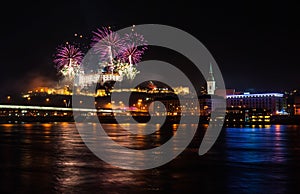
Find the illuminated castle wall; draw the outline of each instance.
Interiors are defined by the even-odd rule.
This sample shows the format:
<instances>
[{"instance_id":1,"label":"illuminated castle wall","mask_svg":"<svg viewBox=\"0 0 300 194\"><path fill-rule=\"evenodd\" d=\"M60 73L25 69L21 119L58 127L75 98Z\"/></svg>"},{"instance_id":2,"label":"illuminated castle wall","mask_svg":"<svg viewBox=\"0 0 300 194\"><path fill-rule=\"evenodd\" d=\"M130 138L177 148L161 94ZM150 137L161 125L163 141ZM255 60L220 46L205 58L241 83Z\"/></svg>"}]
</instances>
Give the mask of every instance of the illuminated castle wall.
<instances>
[{"instance_id":1,"label":"illuminated castle wall","mask_svg":"<svg viewBox=\"0 0 300 194\"><path fill-rule=\"evenodd\" d=\"M82 71L81 71L79 76L76 78L75 83L76 86L82 87L97 83L98 81L102 86L105 82L110 81L122 81L123 79L123 77L118 74L114 73L107 73L109 72L101 73L103 72L98 73L86 74Z\"/></svg>"},{"instance_id":2,"label":"illuminated castle wall","mask_svg":"<svg viewBox=\"0 0 300 194\"><path fill-rule=\"evenodd\" d=\"M97 83L99 79L99 75L98 73L88 74L84 74L82 71L79 76L76 77L75 81L75 85L78 86L85 87L83 86L91 85L93 83Z\"/></svg>"}]
</instances>

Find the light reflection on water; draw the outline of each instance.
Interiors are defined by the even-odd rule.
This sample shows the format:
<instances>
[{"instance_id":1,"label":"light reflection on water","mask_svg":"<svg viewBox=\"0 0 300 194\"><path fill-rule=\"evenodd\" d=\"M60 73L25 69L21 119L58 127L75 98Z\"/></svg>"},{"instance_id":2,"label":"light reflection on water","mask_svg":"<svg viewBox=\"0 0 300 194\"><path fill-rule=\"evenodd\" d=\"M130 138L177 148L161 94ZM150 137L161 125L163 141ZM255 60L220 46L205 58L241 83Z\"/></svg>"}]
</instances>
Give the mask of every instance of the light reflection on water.
<instances>
[{"instance_id":1,"label":"light reflection on water","mask_svg":"<svg viewBox=\"0 0 300 194\"><path fill-rule=\"evenodd\" d=\"M287 137L284 132L284 128L278 128L278 126L274 126L273 128L269 127L270 128L227 128L226 142L228 149L227 148L228 159L233 162L248 163L260 163L258 164L271 162L274 163L284 163L287 158L287 153L286 149ZM234 150L238 150L239 154L238 155ZM241 152L242 149L245 152Z\"/></svg>"},{"instance_id":2,"label":"light reflection on water","mask_svg":"<svg viewBox=\"0 0 300 194\"><path fill-rule=\"evenodd\" d=\"M35 192L44 193L184 193L287 193L292 191L296 193L299 188L298 183L300 176L297 171L300 166L300 126L291 126L275 125L263 127L224 128L218 140L211 150L203 156L198 156L198 149L206 126L200 127L189 147L173 161L161 167L149 170L139 171L122 170L103 162L90 152L82 141L73 123L44 123L42 124L0 124L0 145L1 161L0 170L2 178L0 192L29 193ZM149 136L141 135L132 136L125 131L119 130L118 125L108 124L104 127L112 139L124 146L141 149L147 147L159 146L176 133L176 126L170 126ZM146 125L135 125L140 132ZM123 157L124 162L130 163L131 157ZM185 125L187 132L190 125ZM153 125L156 130L160 126ZM175 142L175 146L181 142Z\"/></svg>"},{"instance_id":3,"label":"light reflection on water","mask_svg":"<svg viewBox=\"0 0 300 194\"><path fill-rule=\"evenodd\" d=\"M288 160L293 159L290 158L289 141L298 136L291 135L288 126L278 125L273 126L268 126L265 128L227 128L225 133L226 145L226 161L232 170L227 178L230 184L228 184L231 189L237 189L241 192L254 193L286 193L290 191L289 184L293 181L289 175L288 169L289 167ZM300 161L298 152L296 160ZM299 146L298 142L295 146ZM287 180L291 179L290 182Z\"/></svg>"}]
</instances>

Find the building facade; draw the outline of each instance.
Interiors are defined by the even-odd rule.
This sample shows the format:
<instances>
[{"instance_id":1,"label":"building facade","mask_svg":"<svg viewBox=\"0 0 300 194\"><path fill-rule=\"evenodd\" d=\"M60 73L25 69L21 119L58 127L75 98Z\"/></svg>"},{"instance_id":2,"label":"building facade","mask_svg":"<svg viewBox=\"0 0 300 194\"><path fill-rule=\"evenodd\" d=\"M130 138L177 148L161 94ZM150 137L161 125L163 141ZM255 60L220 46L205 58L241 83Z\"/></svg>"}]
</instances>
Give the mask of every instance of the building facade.
<instances>
[{"instance_id":1,"label":"building facade","mask_svg":"<svg viewBox=\"0 0 300 194\"><path fill-rule=\"evenodd\" d=\"M283 94L279 93L265 93L257 94L243 93L245 94L235 95L227 95L226 98L227 107L236 108L251 108L264 109L270 113L273 114L285 114L286 108L286 99Z\"/></svg>"}]
</instances>

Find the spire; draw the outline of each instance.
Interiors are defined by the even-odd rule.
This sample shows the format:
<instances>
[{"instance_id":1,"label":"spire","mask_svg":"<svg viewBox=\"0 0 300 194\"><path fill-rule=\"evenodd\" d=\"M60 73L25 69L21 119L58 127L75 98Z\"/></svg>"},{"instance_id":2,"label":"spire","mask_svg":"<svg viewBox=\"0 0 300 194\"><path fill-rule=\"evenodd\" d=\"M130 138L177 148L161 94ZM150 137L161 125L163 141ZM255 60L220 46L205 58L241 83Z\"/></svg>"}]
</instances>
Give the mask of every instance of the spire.
<instances>
[{"instance_id":1,"label":"spire","mask_svg":"<svg viewBox=\"0 0 300 194\"><path fill-rule=\"evenodd\" d=\"M216 85L215 87L216 82L213 75L212 64L210 63L209 75L207 81L207 94L212 95L214 95L216 87Z\"/></svg>"},{"instance_id":2,"label":"spire","mask_svg":"<svg viewBox=\"0 0 300 194\"><path fill-rule=\"evenodd\" d=\"M210 62L210 68L209 73L213 74L211 73L213 73L212 67L212 64Z\"/></svg>"},{"instance_id":3,"label":"spire","mask_svg":"<svg viewBox=\"0 0 300 194\"><path fill-rule=\"evenodd\" d=\"M208 81L214 81L213 70L212 69L212 65L210 62L209 76L207 80Z\"/></svg>"}]
</instances>

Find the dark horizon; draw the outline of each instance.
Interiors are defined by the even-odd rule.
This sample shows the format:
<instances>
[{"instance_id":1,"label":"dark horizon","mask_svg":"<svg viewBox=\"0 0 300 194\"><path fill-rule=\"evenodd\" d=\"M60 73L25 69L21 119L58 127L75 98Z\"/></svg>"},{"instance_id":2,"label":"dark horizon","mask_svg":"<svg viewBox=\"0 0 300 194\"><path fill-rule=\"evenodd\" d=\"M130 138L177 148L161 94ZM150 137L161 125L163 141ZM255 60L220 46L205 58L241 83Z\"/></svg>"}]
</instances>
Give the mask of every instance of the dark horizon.
<instances>
[{"instance_id":1,"label":"dark horizon","mask_svg":"<svg viewBox=\"0 0 300 194\"><path fill-rule=\"evenodd\" d=\"M277 2L267 3L249 2L251 3L223 2L200 3L200 5L190 4L182 5L176 2L168 3L143 2L141 5L137 0L124 3L111 2L83 1L61 2L57 3L51 2L17 4L10 3L7 7L9 14L0 13L5 26L1 31L1 46L2 69L0 94L5 95L14 92L26 91L27 87L32 85L33 80L38 83L45 84L54 83L59 80L53 62L53 55L57 46L67 41L80 41L74 38L75 33L81 34L88 40L95 29L104 26L113 26L118 29L136 24L158 23L168 25L182 29L196 37L204 44L214 57L223 75L226 87L235 89L239 91L247 91L254 90L258 92L269 91L282 91L298 89L299 77L295 67L298 61L296 57L297 43L300 37L293 37L293 33L297 34L296 23L296 18L287 3Z\"/></svg>"}]
</instances>

